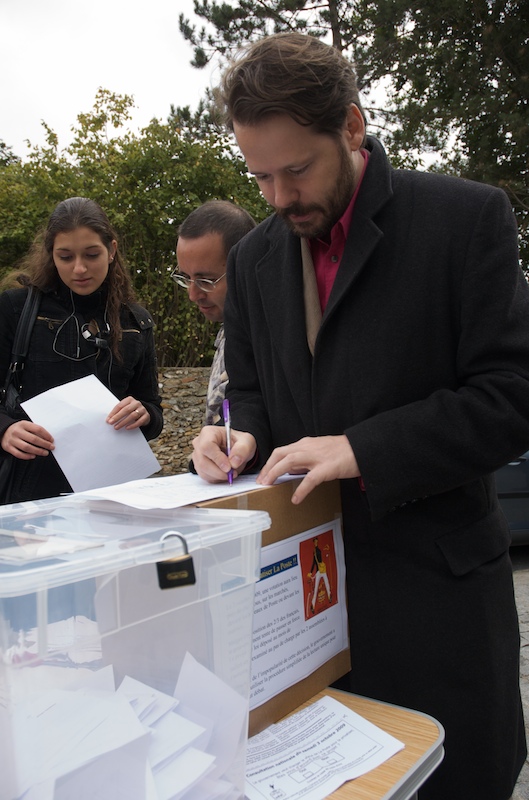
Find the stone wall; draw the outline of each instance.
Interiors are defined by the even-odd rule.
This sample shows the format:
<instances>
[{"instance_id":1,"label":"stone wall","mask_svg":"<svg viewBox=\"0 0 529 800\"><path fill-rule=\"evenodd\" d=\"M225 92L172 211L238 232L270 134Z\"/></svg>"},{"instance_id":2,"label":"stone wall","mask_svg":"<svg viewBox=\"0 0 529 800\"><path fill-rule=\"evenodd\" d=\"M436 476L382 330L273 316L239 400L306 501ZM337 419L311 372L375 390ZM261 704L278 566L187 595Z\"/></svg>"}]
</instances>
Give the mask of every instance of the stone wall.
<instances>
[{"instance_id":1,"label":"stone wall","mask_svg":"<svg viewBox=\"0 0 529 800\"><path fill-rule=\"evenodd\" d=\"M153 451L161 466L158 476L187 472L192 440L199 432L204 422L205 406L210 369L211 368L167 368L159 371L159 381L164 417L164 428L158 438L150 443Z\"/></svg>"}]
</instances>

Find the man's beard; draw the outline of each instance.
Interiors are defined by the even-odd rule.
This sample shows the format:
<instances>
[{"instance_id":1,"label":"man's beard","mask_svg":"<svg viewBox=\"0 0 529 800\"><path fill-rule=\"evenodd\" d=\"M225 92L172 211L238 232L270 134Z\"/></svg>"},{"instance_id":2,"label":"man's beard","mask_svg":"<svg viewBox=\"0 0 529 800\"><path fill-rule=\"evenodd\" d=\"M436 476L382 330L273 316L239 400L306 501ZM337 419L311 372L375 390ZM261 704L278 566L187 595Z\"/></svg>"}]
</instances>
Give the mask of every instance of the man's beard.
<instances>
[{"instance_id":1,"label":"man's beard","mask_svg":"<svg viewBox=\"0 0 529 800\"><path fill-rule=\"evenodd\" d=\"M322 205L317 204L305 205L295 203L287 208L276 210L277 215L282 218L293 233L299 237L314 238L324 238L329 235L333 227L345 211L353 195L356 184L356 177L352 158L343 145L339 148L341 152L337 184L332 191L324 200ZM302 216L312 212L318 212L321 218L319 222L294 222L290 217L291 215Z\"/></svg>"}]
</instances>

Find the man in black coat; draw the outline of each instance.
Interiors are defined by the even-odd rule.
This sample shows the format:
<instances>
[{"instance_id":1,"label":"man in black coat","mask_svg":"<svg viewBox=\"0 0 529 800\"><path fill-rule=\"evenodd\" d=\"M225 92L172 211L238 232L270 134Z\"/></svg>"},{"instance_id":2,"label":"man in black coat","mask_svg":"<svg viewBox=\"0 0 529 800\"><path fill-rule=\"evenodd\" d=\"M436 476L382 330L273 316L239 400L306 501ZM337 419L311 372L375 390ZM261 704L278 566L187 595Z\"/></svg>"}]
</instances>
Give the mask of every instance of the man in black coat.
<instances>
[{"instance_id":1,"label":"man in black coat","mask_svg":"<svg viewBox=\"0 0 529 800\"><path fill-rule=\"evenodd\" d=\"M492 472L529 447L529 290L518 264L516 224L507 197L499 189L453 178L392 169L378 140L365 136L365 123L351 66L335 49L301 34L278 34L255 44L225 73L223 88L228 118L249 168L276 212L232 250L229 261L225 320L232 427L230 459L222 427L206 426L195 441L193 464L203 479L225 480L227 471L260 470L259 481L268 486L284 473L307 473L292 499L297 504L320 482L341 478L352 668L341 685L351 691L432 714L446 727L445 760L420 791L421 800L508 800L527 753L519 688L519 635L509 556L509 531L498 505Z\"/></svg>"}]
</instances>

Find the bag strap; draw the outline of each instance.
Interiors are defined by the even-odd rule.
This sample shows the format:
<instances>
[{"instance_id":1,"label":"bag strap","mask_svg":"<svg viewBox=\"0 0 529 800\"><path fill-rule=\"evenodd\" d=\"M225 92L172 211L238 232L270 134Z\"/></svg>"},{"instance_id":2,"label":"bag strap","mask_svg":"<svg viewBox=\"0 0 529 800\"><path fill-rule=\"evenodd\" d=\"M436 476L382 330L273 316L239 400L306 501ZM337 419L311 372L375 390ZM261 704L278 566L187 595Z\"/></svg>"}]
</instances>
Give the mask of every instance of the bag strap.
<instances>
[{"instance_id":1,"label":"bag strap","mask_svg":"<svg viewBox=\"0 0 529 800\"><path fill-rule=\"evenodd\" d=\"M12 349L10 365L8 371L4 388L5 393L11 381L17 380L17 387L20 392L21 385L21 373L24 367L31 335L33 329L41 299L41 291L36 287L31 284L28 288L28 293L18 322Z\"/></svg>"}]
</instances>

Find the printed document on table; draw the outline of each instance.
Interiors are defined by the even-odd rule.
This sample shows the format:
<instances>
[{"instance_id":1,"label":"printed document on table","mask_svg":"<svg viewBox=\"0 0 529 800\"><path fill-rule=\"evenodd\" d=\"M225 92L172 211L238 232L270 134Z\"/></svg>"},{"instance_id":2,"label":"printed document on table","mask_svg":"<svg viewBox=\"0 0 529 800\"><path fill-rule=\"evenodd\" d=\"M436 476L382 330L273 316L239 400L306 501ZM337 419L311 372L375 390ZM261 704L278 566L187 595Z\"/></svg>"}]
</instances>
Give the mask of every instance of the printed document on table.
<instances>
[{"instance_id":1,"label":"printed document on table","mask_svg":"<svg viewBox=\"0 0 529 800\"><path fill-rule=\"evenodd\" d=\"M404 748L404 744L382 730L331 697L324 698L249 739L247 748L245 793L247 800L323 800L345 782L358 777L375 768Z\"/></svg>"},{"instance_id":2,"label":"printed document on table","mask_svg":"<svg viewBox=\"0 0 529 800\"><path fill-rule=\"evenodd\" d=\"M113 426L106 422L106 418L118 400L93 374L43 392L21 404L31 420L48 430L54 438L55 447L53 454L75 492L80 492L118 483L148 477L161 468L140 429L116 431Z\"/></svg>"}]
</instances>

